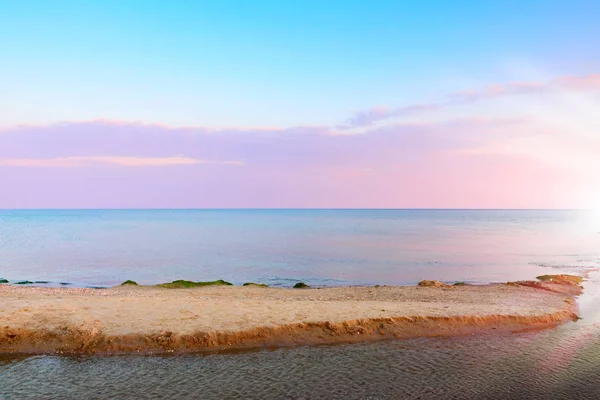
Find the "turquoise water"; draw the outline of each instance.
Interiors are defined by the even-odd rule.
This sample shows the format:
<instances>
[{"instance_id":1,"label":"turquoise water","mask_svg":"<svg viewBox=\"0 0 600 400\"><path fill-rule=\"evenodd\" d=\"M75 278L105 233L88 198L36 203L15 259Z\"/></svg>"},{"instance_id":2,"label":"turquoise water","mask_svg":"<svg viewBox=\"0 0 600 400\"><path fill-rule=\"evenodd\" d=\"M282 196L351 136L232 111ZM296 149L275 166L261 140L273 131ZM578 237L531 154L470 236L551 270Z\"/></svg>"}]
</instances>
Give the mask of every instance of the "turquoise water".
<instances>
[{"instance_id":1,"label":"turquoise water","mask_svg":"<svg viewBox=\"0 0 600 400\"><path fill-rule=\"evenodd\" d=\"M180 279L203 280L224 279L237 284L252 280L278 286L290 286L301 280L313 285L407 284L426 279L480 283L530 278L549 272L548 267L569 267L577 271L600 266L600 214L586 211L509 210L18 210L0 210L0 277L12 280L48 281L52 286L61 282L84 286L89 285L111 286L131 278L145 285Z\"/></svg>"}]
</instances>

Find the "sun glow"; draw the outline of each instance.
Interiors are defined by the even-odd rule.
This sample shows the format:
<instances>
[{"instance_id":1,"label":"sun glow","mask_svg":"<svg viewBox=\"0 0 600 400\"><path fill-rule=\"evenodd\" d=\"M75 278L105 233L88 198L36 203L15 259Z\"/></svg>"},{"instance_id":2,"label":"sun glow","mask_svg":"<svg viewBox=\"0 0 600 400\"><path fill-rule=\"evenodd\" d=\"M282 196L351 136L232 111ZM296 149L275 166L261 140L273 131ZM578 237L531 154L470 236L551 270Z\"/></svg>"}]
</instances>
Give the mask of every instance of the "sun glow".
<instances>
[{"instance_id":1,"label":"sun glow","mask_svg":"<svg viewBox=\"0 0 600 400\"><path fill-rule=\"evenodd\" d=\"M600 205L599 207L592 210L591 215L591 222L594 228L598 230L599 233L600 231Z\"/></svg>"},{"instance_id":2,"label":"sun glow","mask_svg":"<svg viewBox=\"0 0 600 400\"><path fill-rule=\"evenodd\" d=\"M589 215L588 217L591 228L596 232L600 233L600 196L596 198L599 201L597 201L591 205Z\"/></svg>"},{"instance_id":3,"label":"sun glow","mask_svg":"<svg viewBox=\"0 0 600 400\"><path fill-rule=\"evenodd\" d=\"M586 207L592 211L593 211L594 215L600 216L600 190L599 190L589 195L587 203L588 207Z\"/></svg>"}]
</instances>

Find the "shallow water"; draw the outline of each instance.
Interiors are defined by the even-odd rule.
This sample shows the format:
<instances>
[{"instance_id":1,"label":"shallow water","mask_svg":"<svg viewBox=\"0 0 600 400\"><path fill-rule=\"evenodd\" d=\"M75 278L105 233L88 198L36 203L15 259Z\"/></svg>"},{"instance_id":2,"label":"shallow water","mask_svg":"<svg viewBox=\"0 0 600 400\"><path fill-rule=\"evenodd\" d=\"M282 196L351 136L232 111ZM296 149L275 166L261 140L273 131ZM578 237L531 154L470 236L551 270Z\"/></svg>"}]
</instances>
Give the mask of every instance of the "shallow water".
<instances>
[{"instance_id":1,"label":"shallow water","mask_svg":"<svg viewBox=\"0 0 600 400\"><path fill-rule=\"evenodd\" d=\"M581 322L565 324L557 329L535 333L505 334L452 338L419 339L332 346L304 347L272 350L268 349L226 354L172 356L135 356L89 357L35 356L0 360L0 399L164 399L212 399L233 398L256 399L304 398L375 399L596 399L600 397L600 327L598 319L585 318Z\"/></svg>"},{"instance_id":2,"label":"shallow water","mask_svg":"<svg viewBox=\"0 0 600 400\"><path fill-rule=\"evenodd\" d=\"M114 285L130 278L146 285L179 279L202 280L224 279L237 284L254 281L289 287L300 280L313 285L408 284L424 279L437 279L449 281L487 282L526 279L549 272L541 266L571 266L577 269L600 266L600 214L582 211L488 210L53 210L0 211L0 276L11 280L47 281L57 286L60 282L81 285Z\"/></svg>"},{"instance_id":3,"label":"shallow water","mask_svg":"<svg viewBox=\"0 0 600 400\"><path fill-rule=\"evenodd\" d=\"M356 283L403 283L431 277L482 282L531 278L540 271L544 273L592 271L599 266L600 230L594 214L570 211L412 211L354 212L246 211L233 212L183 212L173 215L141 211L118 216L120 212L55 212L26 215L8 211L0 216L0 250L3 275L16 279L68 280L84 284L111 284L133 276L152 282L183 276L193 279L224 277L236 282L262 279L285 285L289 280L310 278L319 284ZM548 331L449 338L435 338L328 346L267 349L233 353L156 356L0 356L0 399L210 399L233 398L260 399L300 398L379 399L600 399L600 275L592 272L579 301L582 319ZM221 234L211 237L210 231L223 228ZM163 271L169 264L175 271Z\"/></svg>"}]
</instances>

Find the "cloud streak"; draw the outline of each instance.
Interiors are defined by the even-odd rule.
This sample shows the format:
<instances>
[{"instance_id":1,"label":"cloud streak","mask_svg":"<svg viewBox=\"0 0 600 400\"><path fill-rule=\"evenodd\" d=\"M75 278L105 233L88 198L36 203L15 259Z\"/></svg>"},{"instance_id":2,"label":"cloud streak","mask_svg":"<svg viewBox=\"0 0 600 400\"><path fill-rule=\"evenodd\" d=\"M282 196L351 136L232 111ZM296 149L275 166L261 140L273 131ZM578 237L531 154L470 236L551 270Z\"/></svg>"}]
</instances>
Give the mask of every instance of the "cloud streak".
<instances>
[{"instance_id":1,"label":"cloud streak","mask_svg":"<svg viewBox=\"0 0 600 400\"><path fill-rule=\"evenodd\" d=\"M399 117L413 115L420 112L427 112L439 110L443 106L440 104L416 104L397 108L375 107L370 109L358 111L348 120L348 124L340 127L342 128L359 127L370 126L379 121L395 117Z\"/></svg>"},{"instance_id":2,"label":"cloud streak","mask_svg":"<svg viewBox=\"0 0 600 400\"><path fill-rule=\"evenodd\" d=\"M348 119L347 124L339 128L356 128L370 126L378 122L394 118L410 116L417 114L438 111L445 108L457 105L499 98L507 96L535 94L562 91L600 91L600 74L591 74L584 76L564 76L545 82L513 82L489 85L481 89L461 91L449 94L446 101L408 105L396 108L380 107L357 111Z\"/></svg>"},{"instance_id":3,"label":"cloud streak","mask_svg":"<svg viewBox=\"0 0 600 400\"><path fill-rule=\"evenodd\" d=\"M96 156L72 156L70 157L44 158L12 158L0 159L0 167L17 167L44 168L48 167L53 168L75 168L79 167L102 166L141 167L159 167L179 165L196 165L201 164L214 163L214 161L202 160L186 157L177 156L175 157L128 157L108 156L104 157ZM224 162L224 164L229 164L232 162Z\"/></svg>"},{"instance_id":4,"label":"cloud streak","mask_svg":"<svg viewBox=\"0 0 600 400\"><path fill-rule=\"evenodd\" d=\"M401 124L371 128L367 133L356 135L340 135L333 129L314 127L300 127L285 129L238 129L210 130L202 127L192 128L170 128L158 125L114 124L104 122L66 123L46 126L22 127L0 133L0 166L25 167L81 167L85 166L162 167L181 165L216 164L235 166L250 165L263 168L296 168L306 166L352 165L358 163L365 163L367 168L373 159L391 160L395 157L412 157L415 152L431 151L474 146L487 137L499 135L495 130L524 123L519 119L502 119L466 118L437 123Z\"/></svg>"}]
</instances>

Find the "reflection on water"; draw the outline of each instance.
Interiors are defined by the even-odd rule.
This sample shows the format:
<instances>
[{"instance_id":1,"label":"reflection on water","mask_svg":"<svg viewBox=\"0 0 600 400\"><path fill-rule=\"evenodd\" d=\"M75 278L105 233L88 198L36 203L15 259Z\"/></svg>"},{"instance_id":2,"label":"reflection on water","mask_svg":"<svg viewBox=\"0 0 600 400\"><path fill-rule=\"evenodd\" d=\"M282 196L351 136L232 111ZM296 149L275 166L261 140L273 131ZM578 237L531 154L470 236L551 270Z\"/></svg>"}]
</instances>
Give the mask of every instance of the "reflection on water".
<instances>
[{"instance_id":1,"label":"reflection on water","mask_svg":"<svg viewBox=\"0 0 600 400\"><path fill-rule=\"evenodd\" d=\"M130 399L211 399L234 398L257 399L303 398L376 399L600 399L600 317L597 312L600 281L586 282L586 290L581 299L582 320L563 325L556 329L533 333L505 334L452 338L434 338L344 345L294 348L211 355L79 357L41 356L0 359L0 399L103 399L107 398Z\"/></svg>"}]
</instances>

